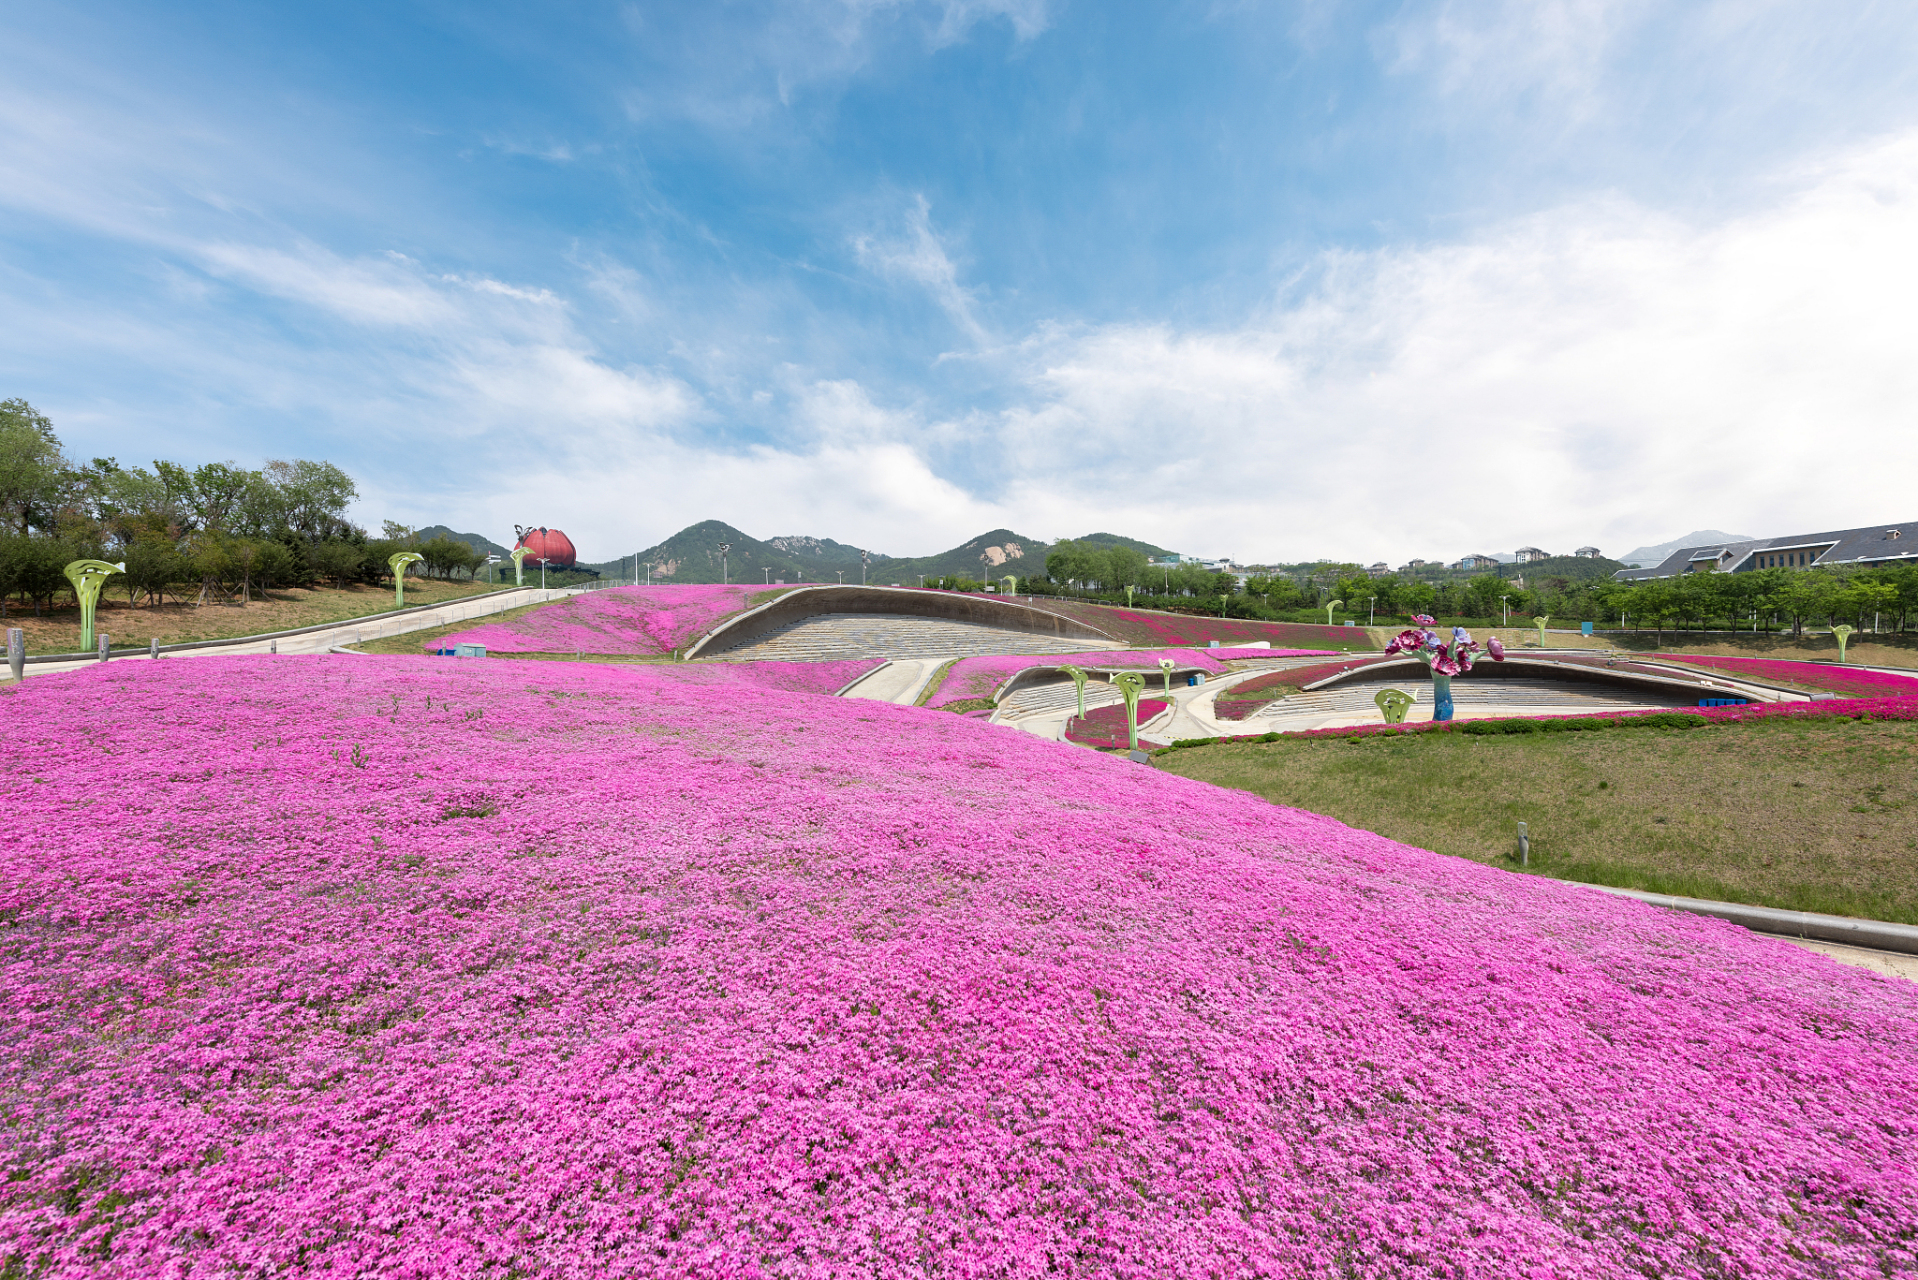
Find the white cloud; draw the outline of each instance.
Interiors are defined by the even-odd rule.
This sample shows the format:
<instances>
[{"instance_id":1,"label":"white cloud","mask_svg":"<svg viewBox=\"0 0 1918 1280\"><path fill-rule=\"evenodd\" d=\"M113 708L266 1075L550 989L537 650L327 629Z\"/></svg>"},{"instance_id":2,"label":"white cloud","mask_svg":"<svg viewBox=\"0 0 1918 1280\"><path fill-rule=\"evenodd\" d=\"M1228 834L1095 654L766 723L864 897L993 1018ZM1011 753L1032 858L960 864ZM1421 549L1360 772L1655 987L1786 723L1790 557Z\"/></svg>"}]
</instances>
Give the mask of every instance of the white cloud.
<instances>
[{"instance_id":1,"label":"white cloud","mask_svg":"<svg viewBox=\"0 0 1918 1280\"><path fill-rule=\"evenodd\" d=\"M998 427L1024 478L1001 502L1057 527L1113 527L1184 549L1269 557L1451 555L1523 545L1621 547L1714 525L1774 533L1907 516L1909 492L1865 480L1918 470L1918 434L1909 427L1918 381L1909 338L1918 328L1918 134L1904 134L1811 172L1772 208L1710 225L1691 225L1612 200L1572 206L1510 224L1466 243L1330 259L1321 288L1238 329L1184 332L1161 324L1047 331L1026 344L1020 374L1029 393Z\"/></svg>"}]
</instances>

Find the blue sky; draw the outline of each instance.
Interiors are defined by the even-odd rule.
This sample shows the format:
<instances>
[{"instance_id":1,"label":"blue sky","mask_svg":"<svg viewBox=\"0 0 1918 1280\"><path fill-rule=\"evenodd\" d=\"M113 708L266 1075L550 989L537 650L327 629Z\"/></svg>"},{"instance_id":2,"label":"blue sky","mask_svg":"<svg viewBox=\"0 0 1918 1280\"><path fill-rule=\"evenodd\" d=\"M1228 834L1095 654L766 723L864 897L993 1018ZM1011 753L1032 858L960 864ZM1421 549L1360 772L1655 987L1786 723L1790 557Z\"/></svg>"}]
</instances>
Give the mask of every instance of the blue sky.
<instances>
[{"instance_id":1,"label":"blue sky","mask_svg":"<svg viewBox=\"0 0 1918 1280\"><path fill-rule=\"evenodd\" d=\"M1102 528L1241 559L1450 557L1529 544L1618 550L1709 526L1759 535L1911 517L1909 488L1867 480L1917 464L1918 8L1866 3L1129 4L863 1L813 4L16 5L0 17L0 389L48 411L75 454L133 461L328 457L361 479L364 521L448 522L502 539L514 522L565 526L593 559L634 550L698 518L721 517L759 536L804 532L919 555L1001 524L1044 539Z\"/></svg>"}]
</instances>

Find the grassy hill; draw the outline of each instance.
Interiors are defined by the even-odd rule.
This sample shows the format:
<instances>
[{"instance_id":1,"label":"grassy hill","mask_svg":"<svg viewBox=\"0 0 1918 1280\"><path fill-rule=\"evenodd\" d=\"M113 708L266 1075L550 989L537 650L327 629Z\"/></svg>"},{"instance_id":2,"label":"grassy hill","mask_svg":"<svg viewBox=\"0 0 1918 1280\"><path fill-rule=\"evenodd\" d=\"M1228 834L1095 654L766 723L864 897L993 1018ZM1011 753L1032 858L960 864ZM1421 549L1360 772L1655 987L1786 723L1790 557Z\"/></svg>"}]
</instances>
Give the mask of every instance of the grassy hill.
<instances>
[{"instance_id":1,"label":"grassy hill","mask_svg":"<svg viewBox=\"0 0 1918 1280\"><path fill-rule=\"evenodd\" d=\"M1110 533L1101 532L1085 535L1076 541L1102 547L1122 546L1137 551L1154 560L1162 560L1173 554L1165 549L1150 543Z\"/></svg>"},{"instance_id":2,"label":"grassy hill","mask_svg":"<svg viewBox=\"0 0 1918 1280\"><path fill-rule=\"evenodd\" d=\"M1048 544L1004 528L986 532L952 549L926 557L875 560L868 581L888 584L917 585L920 574L929 578L959 576L982 580L1043 573Z\"/></svg>"}]
</instances>

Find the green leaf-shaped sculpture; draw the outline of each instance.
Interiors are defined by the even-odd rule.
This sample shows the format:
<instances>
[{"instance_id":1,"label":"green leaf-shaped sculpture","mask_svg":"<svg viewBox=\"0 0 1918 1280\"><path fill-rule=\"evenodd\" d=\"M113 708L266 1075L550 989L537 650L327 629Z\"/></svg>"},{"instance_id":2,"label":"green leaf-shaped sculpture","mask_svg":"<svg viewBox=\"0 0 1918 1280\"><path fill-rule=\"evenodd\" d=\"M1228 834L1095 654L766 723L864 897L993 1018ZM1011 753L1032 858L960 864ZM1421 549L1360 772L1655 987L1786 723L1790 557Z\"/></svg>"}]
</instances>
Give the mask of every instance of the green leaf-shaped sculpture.
<instances>
[{"instance_id":1,"label":"green leaf-shaped sculpture","mask_svg":"<svg viewBox=\"0 0 1918 1280\"><path fill-rule=\"evenodd\" d=\"M1141 672L1129 671L1118 674L1113 680L1125 699L1128 732L1129 750L1138 751L1138 704L1146 686L1146 678Z\"/></svg>"},{"instance_id":2,"label":"green leaf-shaped sculpture","mask_svg":"<svg viewBox=\"0 0 1918 1280\"><path fill-rule=\"evenodd\" d=\"M1839 653L1839 661L1842 663L1847 661L1846 650L1849 638L1856 633L1856 629L1847 624L1841 624L1832 628L1831 633L1838 643Z\"/></svg>"},{"instance_id":3,"label":"green leaf-shaped sculpture","mask_svg":"<svg viewBox=\"0 0 1918 1280\"><path fill-rule=\"evenodd\" d=\"M95 642L95 608L105 580L109 575L125 572L125 563L112 564L95 559L82 559L66 564L64 574L72 584L81 609L81 650L86 651L93 649Z\"/></svg>"},{"instance_id":4,"label":"green leaf-shaped sculpture","mask_svg":"<svg viewBox=\"0 0 1918 1280\"><path fill-rule=\"evenodd\" d=\"M396 608L404 606L404 580L406 565L424 560L423 554L408 551L396 553L388 558L388 563L395 579L395 602Z\"/></svg>"},{"instance_id":5,"label":"green leaf-shaped sculpture","mask_svg":"<svg viewBox=\"0 0 1918 1280\"><path fill-rule=\"evenodd\" d=\"M1375 700L1387 724L1396 725L1403 723L1405 717L1416 700L1415 695L1396 688L1388 688L1379 691L1375 696Z\"/></svg>"},{"instance_id":6,"label":"green leaf-shaped sculpture","mask_svg":"<svg viewBox=\"0 0 1918 1280\"><path fill-rule=\"evenodd\" d=\"M1079 667L1067 664L1061 666L1060 670L1070 677L1075 684L1077 696L1077 714L1080 719L1086 715L1085 702L1085 688L1088 678L1087 673Z\"/></svg>"}]
</instances>

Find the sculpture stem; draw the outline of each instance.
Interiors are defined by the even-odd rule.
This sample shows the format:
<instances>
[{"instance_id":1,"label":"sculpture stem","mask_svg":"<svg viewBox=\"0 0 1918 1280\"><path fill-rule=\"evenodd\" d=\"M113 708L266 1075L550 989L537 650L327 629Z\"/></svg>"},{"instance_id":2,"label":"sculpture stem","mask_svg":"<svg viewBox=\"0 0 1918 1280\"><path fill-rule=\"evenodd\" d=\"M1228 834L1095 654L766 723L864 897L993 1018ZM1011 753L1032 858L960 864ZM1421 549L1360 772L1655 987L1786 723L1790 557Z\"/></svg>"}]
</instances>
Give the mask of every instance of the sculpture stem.
<instances>
[{"instance_id":1,"label":"sculpture stem","mask_svg":"<svg viewBox=\"0 0 1918 1280\"><path fill-rule=\"evenodd\" d=\"M1432 675L1434 690L1434 705L1433 722L1451 721L1453 714L1453 703L1451 691L1451 676L1434 671Z\"/></svg>"}]
</instances>

